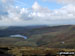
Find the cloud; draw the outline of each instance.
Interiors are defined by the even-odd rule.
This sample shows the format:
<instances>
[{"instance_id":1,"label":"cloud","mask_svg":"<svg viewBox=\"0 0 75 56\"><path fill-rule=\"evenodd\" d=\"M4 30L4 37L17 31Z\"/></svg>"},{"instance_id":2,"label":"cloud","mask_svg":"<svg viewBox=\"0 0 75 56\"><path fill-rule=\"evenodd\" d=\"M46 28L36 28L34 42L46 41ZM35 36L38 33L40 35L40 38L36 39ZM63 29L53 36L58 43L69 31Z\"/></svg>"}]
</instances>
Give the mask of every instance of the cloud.
<instances>
[{"instance_id":1,"label":"cloud","mask_svg":"<svg viewBox=\"0 0 75 56\"><path fill-rule=\"evenodd\" d=\"M11 1L5 0L1 0L2 2L0 6L1 7L0 12L0 25L6 25L11 26L9 25L15 26L13 25L21 26L25 25L23 26L30 25L44 25L44 24L48 25L52 25L55 24L53 25L66 24L75 24L74 21L75 23L75 5L71 4L69 4L65 6L63 6L63 7L59 9L51 10L47 8L45 8L41 6L36 2L32 5L32 8L21 8L18 6L15 7L15 5L14 7L12 2L11 2L12 0ZM10 3L8 3L9 1Z\"/></svg>"},{"instance_id":2,"label":"cloud","mask_svg":"<svg viewBox=\"0 0 75 56\"><path fill-rule=\"evenodd\" d=\"M57 2L62 3L73 4L75 3L75 0L57 0Z\"/></svg>"},{"instance_id":3,"label":"cloud","mask_svg":"<svg viewBox=\"0 0 75 56\"><path fill-rule=\"evenodd\" d=\"M4 3L8 3L9 1L11 3L15 0L1 0L3 4Z\"/></svg>"},{"instance_id":4,"label":"cloud","mask_svg":"<svg viewBox=\"0 0 75 56\"><path fill-rule=\"evenodd\" d=\"M55 2L65 4L75 4L75 0L41 0L44 1Z\"/></svg>"}]
</instances>

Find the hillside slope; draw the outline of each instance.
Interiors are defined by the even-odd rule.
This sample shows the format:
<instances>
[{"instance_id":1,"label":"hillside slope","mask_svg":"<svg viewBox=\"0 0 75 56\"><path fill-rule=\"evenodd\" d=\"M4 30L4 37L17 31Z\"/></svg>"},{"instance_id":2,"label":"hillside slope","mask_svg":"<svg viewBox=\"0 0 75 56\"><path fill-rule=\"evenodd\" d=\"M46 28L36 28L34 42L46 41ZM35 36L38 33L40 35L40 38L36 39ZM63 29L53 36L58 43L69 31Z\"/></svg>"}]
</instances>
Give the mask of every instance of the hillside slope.
<instances>
[{"instance_id":1,"label":"hillside slope","mask_svg":"<svg viewBox=\"0 0 75 56\"><path fill-rule=\"evenodd\" d=\"M75 25L63 25L61 26L55 26L49 27L49 26L38 28L31 29L25 32L24 32L25 31L24 28L22 28L19 30L15 32L15 31L12 30L13 33L16 34L16 32L21 33L19 32L21 31L22 33L20 34L25 35L29 36L28 37L28 39L24 40L25 39L16 38L18 39L14 38L14 40L9 37L10 38L6 38L6 40L2 39L1 39L2 38L4 37L2 37L0 38L0 40L1 40L0 43L1 44L5 43L4 44L4 46L6 42L7 43L11 45L20 46L30 46L35 47L33 46L38 47L44 47L57 48L75 48ZM11 35L9 33L11 32L9 31L8 30L6 34L4 31L4 29L3 32L4 33L7 35ZM24 31L23 32L21 30L22 30L24 30Z\"/></svg>"},{"instance_id":2,"label":"hillside slope","mask_svg":"<svg viewBox=\"0 0 75 56\"><path fill-rule=\"evenodd\" d=\"M27 40L30 41L32 42L32 41L37 43L38 46L47 47L61 48L75 48L75 42L74 44L75 40L75 26L73 25L69 25L65 26L57 26L53 27L41 28L34 31L31 33L38 33L33 35Z\"/></svg>"}]
</instances>

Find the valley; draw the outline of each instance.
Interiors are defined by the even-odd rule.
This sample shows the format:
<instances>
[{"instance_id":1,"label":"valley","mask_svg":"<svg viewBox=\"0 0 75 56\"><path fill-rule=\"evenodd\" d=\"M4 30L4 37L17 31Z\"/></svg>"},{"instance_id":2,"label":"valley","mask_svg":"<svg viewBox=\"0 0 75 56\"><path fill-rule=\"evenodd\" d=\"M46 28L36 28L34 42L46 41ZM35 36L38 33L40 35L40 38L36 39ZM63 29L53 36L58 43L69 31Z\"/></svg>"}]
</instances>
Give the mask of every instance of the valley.
<instances>
[{"instance_id":1,"label":"valley","mask_svg":"<svg viewBox=\"0 0 75 56\"><path fill-rule=\"evenodd\" d=\"M75 25L62 25L60 26L50 26L52 27L47 26L37 27L39 28L35 27L31 27L33 28L31 29L28 27L29 28L25 27L19 27L21 28L17 27L11 27L1 30L0 31L1 34L0 35L0 45L15 46L26 46L37 47L41 47L56 48L75 48ZM8 37L11 35L15 35L16 34L20 34L24 36L27 36L27 39L26 39L19 37L14 37L16 38L12 37ZM4 35L2 37L1 33L2 34Z\"/></svg>"}]
</instances>

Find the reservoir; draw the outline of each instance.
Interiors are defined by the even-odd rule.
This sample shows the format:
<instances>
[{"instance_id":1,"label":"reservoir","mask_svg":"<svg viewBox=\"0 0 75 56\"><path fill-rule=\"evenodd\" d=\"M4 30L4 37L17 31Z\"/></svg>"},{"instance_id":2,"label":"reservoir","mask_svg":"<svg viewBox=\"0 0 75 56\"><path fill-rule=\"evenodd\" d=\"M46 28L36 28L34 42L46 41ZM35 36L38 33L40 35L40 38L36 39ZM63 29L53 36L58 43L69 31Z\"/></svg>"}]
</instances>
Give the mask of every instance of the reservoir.
<instances>
[{"instance_id":1,"label":"reservoir","mask_svg":"<svg viewBox=\"0 0 75 56\"><path fill-rule=\"evenodd\" d=\"M26 39L27 39L27 36L22 35L18 34L14 34L16 35L10 35L10 37L20 37Z\"/></svg>"}]
</instances>

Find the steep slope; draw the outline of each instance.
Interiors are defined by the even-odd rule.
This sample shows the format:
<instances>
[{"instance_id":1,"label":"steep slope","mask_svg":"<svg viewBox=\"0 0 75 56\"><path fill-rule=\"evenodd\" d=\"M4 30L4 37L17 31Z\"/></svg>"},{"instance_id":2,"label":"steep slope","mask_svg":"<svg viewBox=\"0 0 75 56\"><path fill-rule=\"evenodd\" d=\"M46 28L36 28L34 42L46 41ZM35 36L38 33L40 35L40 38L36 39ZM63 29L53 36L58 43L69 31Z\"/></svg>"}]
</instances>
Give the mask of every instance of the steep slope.
<instances>
[{"instance_id":1,"label":"steep slope","mask_svg":"<svg viewBox=\"0 0 75 56\"><path fill-rule=\"evenodd\" d=\"M34 32L37 32L38 34L33 35L29 38L28 41L31 41L31 42L33 41L33 42L36 42L38 46L42 46L42 47L54 47L54 48L75 48L75 46L74 46L75 44L74 43L75 42L75 26L74 25L67 25L67 26L55 26L55 27L41 28L41 29L38 29L38 32L35 30ZM43 32L42 34L41 32ZM39 33L38 32L39 32Z\"/></svg>"}]
</instances>

